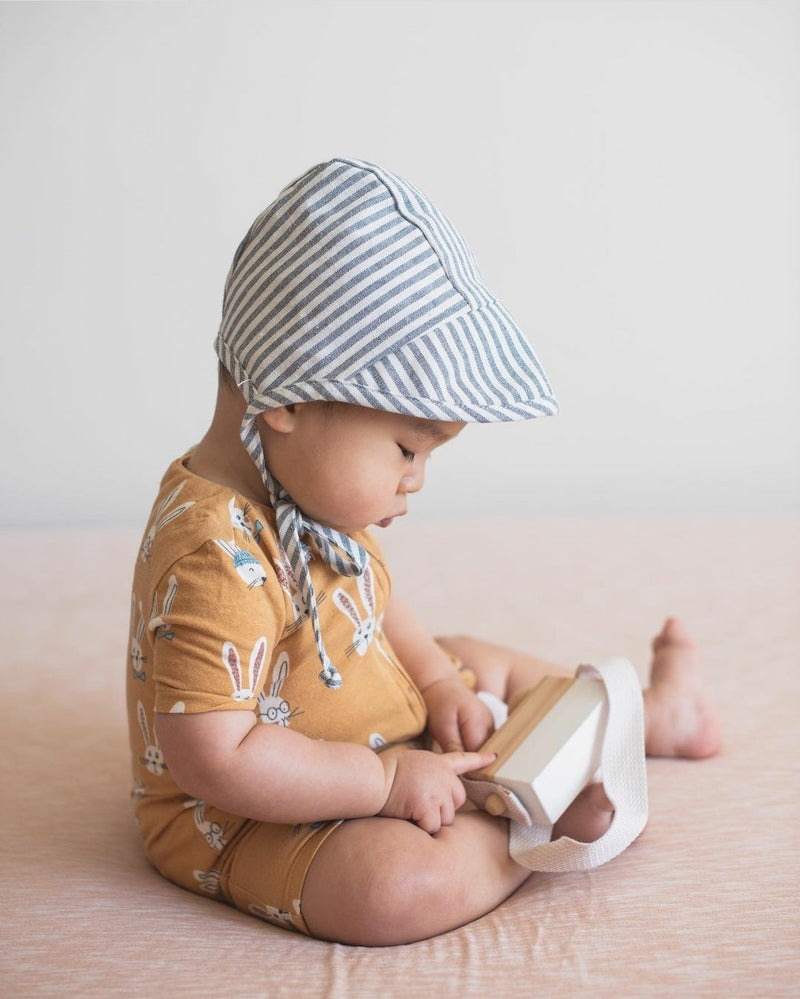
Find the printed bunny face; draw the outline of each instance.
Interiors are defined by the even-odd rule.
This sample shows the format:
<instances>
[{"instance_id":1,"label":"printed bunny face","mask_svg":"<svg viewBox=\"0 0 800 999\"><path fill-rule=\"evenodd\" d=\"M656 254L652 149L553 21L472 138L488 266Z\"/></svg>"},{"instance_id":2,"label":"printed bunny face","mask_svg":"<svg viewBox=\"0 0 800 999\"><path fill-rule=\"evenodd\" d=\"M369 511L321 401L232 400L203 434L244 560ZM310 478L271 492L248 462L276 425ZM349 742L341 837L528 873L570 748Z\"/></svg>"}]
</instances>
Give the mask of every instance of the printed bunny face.
<instances>
[{"instance_id":1,"label":"printed bunny face","mask_svg":"<svg viewBox=\"0 0 800 999\"><path fill-rule=\"evenodd\" d=\"M257 558L247 551L239 547L233 542L228 542L216 538L216 544L230 556L234 568L247 587L263 586L267 578L266 571Z\"/></svg>"},{"instance_id":2,"label":"printed bunny face","mask_svg":"<svg viewBox=\"0 0 800 999\"><path fill-rule=\"evenodd\" d=\"M182 804L184 808L193 808L193 814L195 826L205 839L208 846L216 851L221 851L227 844L227 833L232 823L228 822L224 826L216 820L208 820L205 815L206 803L199 799L189 799Z\"/></svg>"},{"instance_id":3,"label":"printed bunny face","mask_svg":"<svg viewBox=\"0 0 800 999\"><path fill-rule=\"evenodd\" d=\"M407 495L423 488L425 462L435 448L453 439L463 427L463 423L427 420L340 403L311 402L265 412L263 417L268 437L271 472L308 517L347 533L375 524L387 527L392 519L407 513Z\"/></svg>"},{"instance_id":4,"label":"printed bunny face","mask_svg":"<svg viewBox=\"0 0 800 999\"><path fill-rule=\"evenodd\" d=\"M250 913L268 921L291 927L294 925L292 915L288 910L282 909L266 904L251 903L248 908ZM296 912L299 914L300 910L300 905L299 900L295 900L293 904Z\"/></svg>"},{"instance_id":5,"label":"printed bunny face","mask_svg":"<svg viewBox=\"0 0 800 999\"><path fill-rule=\"evenodd\" d=\"M231 497L228 508L232 527L241 530L247 535L253 537L253 526L245 510L236 506L235 497Z\"/></svg>"},{"instance_id":6,"label":"printed bunny face","mask_svg":"<svg viewBox=\"0 0 800 999\"><path fill-rule=\"evenodd\" d=\"M259 719L262 723L278 725L282 727L288 727L292 717L298 713L298 709L292 710L288 701L281 696L281 690L289 674L289 659L288 655L284 650L277 659L273 672L273 680L269 695L264 690L259 694L257 702L257 711Z\"/></svg>"},{"instance_id":7,"label":"printed bunny face","mask_svg":"<svg viewBox=\"0 0 800 999\"><path fill-rule=\"evenodd\" d=\"M157 776L161 776L167 768L156 737L151 740L145 709L141 701L137 701L137 717L145 745L145 749L142 761L147 770Z\"/></svg>"},{"instance_id":8,"label":"printed bunny face","mask_svg":"<svg viewBox=\"0 0 800 999\"><path fill-rule=\"evenodd\" d=\"M139 616L135 632L133 632L133 622L135 621L137 608L135 595L132 595L131 624L130 655L132 674L134 679L144 682L146 678L146 672L144 668L147 661L147 657L144 652L142 643L146 627L141 601L138 606Z\"/></svg>"},{"instance_id":9,"label":"printed bunny face","mask_svg":"<svg viewBox=\"0 0 800 999\"><path fill-rule=\"evenodd\" d=\"M155 775L159 776L164 772L165 766L162 753L159 747L155 746L147 746L145 750L144 759L146 768Z\"/></svg>"}]
</instances>

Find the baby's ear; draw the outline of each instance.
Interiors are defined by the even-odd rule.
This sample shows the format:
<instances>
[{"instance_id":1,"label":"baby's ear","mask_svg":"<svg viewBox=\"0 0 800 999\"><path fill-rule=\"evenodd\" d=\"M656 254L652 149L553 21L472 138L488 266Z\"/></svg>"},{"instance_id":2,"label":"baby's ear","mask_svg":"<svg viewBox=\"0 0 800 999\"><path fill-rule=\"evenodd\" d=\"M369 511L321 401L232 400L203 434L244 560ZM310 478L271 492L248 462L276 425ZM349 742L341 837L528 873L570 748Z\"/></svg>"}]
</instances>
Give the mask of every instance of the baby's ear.
<instances>
[{"instance_id":1,"label":"baby's ear","mask_svg":"<svg viewBox=\"0 0 800 999\"><path fill-rule=\"evenodd\" d=\"M275 432L284 433L289 433L295 428L297 415L296 408L294 404L288 405L268 410L261 414L262 418L268 427Z\"/></svg>"}]
</instances>

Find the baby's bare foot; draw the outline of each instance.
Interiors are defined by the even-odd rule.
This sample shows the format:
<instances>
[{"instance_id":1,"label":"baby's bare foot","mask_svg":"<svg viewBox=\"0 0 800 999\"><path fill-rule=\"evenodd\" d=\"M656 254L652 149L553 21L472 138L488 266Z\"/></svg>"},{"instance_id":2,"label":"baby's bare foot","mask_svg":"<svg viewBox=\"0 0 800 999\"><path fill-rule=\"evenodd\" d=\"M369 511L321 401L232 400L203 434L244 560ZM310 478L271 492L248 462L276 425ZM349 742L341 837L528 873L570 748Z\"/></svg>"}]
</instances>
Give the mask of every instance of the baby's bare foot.
<instances>
[{"instance_id":1,"label":"baby's bare foot","mask_svg":"<svg viewBox=\"0 0 800 999\"><path fill-rule=\"evenodd\" d=\"M696 646L681 622L670 617L652 643L653 653L649 687L644 694L646 739L647 755L698 759L714 755L720 750L721 740L718 720L715 712L700 689L700 659Z\"/></svg>"},{"instance_id":2,"label":"baby's bare foot","mask_svg":"<svg viewBox=\"0 0 800 999\"><path fill-rule=\"evenodd\" d=\"M610 825L614 810L604 791L602 784L589 784L570 805L553 827L553 840L565 835L581 843L593 842L606 832Z\"/></svg>"}]
</instances>

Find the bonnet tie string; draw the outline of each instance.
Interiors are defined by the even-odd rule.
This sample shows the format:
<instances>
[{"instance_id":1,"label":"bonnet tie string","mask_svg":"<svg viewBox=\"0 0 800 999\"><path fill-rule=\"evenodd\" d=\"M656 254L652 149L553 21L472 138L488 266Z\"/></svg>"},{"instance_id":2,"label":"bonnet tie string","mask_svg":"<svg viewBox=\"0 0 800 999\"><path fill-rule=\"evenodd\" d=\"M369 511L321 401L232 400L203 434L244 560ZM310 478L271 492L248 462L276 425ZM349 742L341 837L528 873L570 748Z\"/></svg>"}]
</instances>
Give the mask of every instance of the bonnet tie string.
<instances>
[{"instance_id":1,"label":"bonnet tie string","mask_svg":"<svg viewBox=\"0 0 800 999\"><path fill-rule=\"evenodd\" d=\"M362 576L370 558L365 549L344 533L306 517L275 478L264 468L264 478L275 513L278 537L285 551L298 585L302 606L307 612L311 620L316 646L322 666L319 678L328 688L335 689L342 685L342 678L326 651L322 637L316 596L312 582L309 561L312 556L308 547L302 540L305 534L312 538L324 562L341 576Z\"/></svg>"}]
</instances>

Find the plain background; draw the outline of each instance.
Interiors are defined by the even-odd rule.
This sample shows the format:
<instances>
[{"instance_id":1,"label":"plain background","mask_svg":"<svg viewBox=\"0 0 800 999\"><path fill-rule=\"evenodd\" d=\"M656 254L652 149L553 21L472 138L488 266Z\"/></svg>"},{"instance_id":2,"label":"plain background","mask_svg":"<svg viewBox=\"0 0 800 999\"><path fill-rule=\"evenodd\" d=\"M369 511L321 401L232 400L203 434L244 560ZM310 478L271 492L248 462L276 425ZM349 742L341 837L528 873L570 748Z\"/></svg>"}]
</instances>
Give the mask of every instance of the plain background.
<instances>
[{"instance_id":1,"label":"plain background","mask_svg":"<svg viewBox=\"0 0 800 999\"><path fill-rule=\"evenodd\" d=\"M0 525L21 528L143 525L165 464L201 437L211 415L216 382L214 343L224 280L234 250L253 218L300 172L333 154L372 159L414 182L452 218L472 247L487 283L516 317L548 372L563 409L559 417L520 424L471 428L432 459L426 490L411 507L421 516L778 515L796 509L800 488L800 7L796 2L672 0L525 2L290 0L258 3L3 3L0 7L0 156L3 480Z\"/></svg>"}]
</instances>

